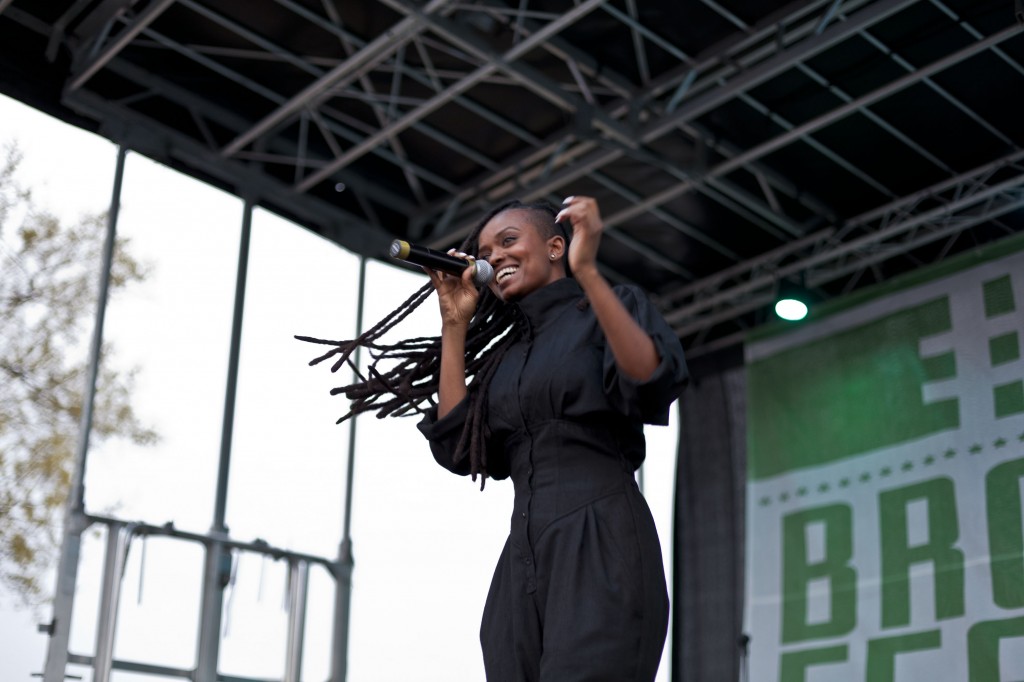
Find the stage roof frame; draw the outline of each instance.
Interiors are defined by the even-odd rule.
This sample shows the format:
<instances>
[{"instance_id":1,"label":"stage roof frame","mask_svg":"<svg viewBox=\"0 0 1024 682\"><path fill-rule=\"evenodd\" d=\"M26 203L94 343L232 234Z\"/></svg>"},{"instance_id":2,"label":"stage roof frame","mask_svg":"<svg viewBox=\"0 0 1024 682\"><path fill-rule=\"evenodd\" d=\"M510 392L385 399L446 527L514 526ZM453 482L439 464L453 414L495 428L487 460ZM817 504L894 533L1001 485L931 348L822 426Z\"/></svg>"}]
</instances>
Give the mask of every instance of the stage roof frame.
<instances>
[{"instance_id":1,"label":"stage roof frame","mask_svg":"<svg viewBox=\"0 0 1024 682\"><path fill-rule=\"evenodd\" d=\"M598 259L612 282L639 284L653 296L693 357L738 345L750 330L765 321L776 286L786 278L805 282L827 300L1024 229L1024 95L1024 8L1007 0L686 0L368 0L354 4L322 0L56 0L0 0L0 91L279 213L360 254L382 259L395 236L443 248L459 243L486 209L511 197L559 201L568 194L594 195L600 202L607 230Z\"/></svg>"}]
</instances>

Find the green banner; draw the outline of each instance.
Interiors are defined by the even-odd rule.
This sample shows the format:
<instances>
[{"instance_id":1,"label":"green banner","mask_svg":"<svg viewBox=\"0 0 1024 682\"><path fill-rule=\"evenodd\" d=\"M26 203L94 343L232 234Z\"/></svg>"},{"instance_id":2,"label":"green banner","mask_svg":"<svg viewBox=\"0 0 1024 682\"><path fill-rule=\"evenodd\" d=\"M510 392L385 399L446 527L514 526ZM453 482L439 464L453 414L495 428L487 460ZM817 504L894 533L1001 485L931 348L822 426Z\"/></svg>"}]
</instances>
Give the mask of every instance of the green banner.
<instances>
[{"instance_id":1,"label":"green banner","mask_svg":"<svg viewBox=\"0 0 1024 682\"><path fill-rule=\"evenodd\" d=\"M869 292L804 325L761 335L747 345L748 407L747 630L751 636L749 669L751 681L900 680L1024 681L1024 357L1024 242L1019 237Z\"/></svg>"}]
</instances>

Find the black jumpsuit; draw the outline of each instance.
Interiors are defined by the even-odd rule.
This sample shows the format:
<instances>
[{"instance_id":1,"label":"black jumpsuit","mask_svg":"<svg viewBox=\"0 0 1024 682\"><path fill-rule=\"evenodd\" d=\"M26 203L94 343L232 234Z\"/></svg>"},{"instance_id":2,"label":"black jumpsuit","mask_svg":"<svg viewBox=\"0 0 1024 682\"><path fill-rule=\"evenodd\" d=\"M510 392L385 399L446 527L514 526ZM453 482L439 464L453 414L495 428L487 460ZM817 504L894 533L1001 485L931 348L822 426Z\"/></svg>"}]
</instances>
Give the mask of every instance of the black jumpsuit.
<instances>
[{"instance_id":1,"label":"black jumpsuit","mask_svg":"<svg viewBox=\"0 0 1024 682\"><path fill-rule=\"evenodd\" d=\"M620 374L591 308L578 305L584 296L574 279L564 278L533 292L517 303L517 340L508 350L491 382L488 403L487 467L490 478L512 477L515 492L510 534L496 566L483 615L480 633L487 679L491 682L649 681L655 677L667 629L668 601L659 540L651 514L633 476L646 455L642 423L667 424L668 408L686 382L687 370L678 338L638 288L616 286L616 294L653 340L661 362L648 382L636 382ZM433 409L419 426L430 443L436 461L457 474L468 474L468 456L456 467L451 456L468 413L465 400L439 421Z\"/></svg>"}]
</instances>

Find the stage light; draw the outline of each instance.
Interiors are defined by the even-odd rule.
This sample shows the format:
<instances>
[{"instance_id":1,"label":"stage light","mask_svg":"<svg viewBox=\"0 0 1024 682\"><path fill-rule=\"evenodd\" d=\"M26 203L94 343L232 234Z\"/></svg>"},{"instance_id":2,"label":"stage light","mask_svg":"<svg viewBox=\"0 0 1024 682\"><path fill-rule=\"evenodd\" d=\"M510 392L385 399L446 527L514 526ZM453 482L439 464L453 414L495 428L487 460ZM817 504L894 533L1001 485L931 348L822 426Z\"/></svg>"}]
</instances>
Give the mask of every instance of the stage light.
<instances>
[{"instance_id":1,"label":"stage light","mask_svg":"<svg viewBox=\"0 0 1024 682\"><path fill-rule=\"evenodd\" d=\"M805 286L799 283L788 280L784 280L778 284L774 309L777 316L782 319L789 321L799 321L805 318L809 312L809 303L811 298Z\"/></svg>"},{"instance_id":2,"label":"stage light","mask_svg":"<svg viewBox=\"0 0 1024 682\"><path fill-rule=\"evenodd\" d=\"M775 307L775 311L776 315L783 319L790 321L798 321L804 319L808 313L808 307L804 302L794 298L785 298L776 302Z\"/></svg>"}]
</instances>

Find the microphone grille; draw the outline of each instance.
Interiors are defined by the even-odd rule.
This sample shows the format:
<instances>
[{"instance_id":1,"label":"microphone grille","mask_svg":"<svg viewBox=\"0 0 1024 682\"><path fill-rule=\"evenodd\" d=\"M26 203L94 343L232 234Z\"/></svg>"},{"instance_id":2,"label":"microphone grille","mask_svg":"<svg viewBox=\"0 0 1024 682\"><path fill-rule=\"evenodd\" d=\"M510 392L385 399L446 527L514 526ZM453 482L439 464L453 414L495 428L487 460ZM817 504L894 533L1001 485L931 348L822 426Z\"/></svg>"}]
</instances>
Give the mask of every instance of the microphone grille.
<instances>
[{"instance_id":1,"label":"microphone grille","mask_svg":"<svg viewBox=\"0 0 1024 682\"><path fill-rule=\"evenodd\" d=\"M405 259L409 256L410 248L408 242L396 239L390 244L389 254L392 258Z\"/></svg>"},{"instance_id":2,"label":"microphone grille","mask_svg":"<svg viewBox=\"0 0 1024 682\"><path fill-rule=\"evenodd\" d=\"M475 266L474 281L479 285L485 285L489 283L492 278L494 273L493 268L486 260L475 260Z\"/></svg>"}]
</instances>

